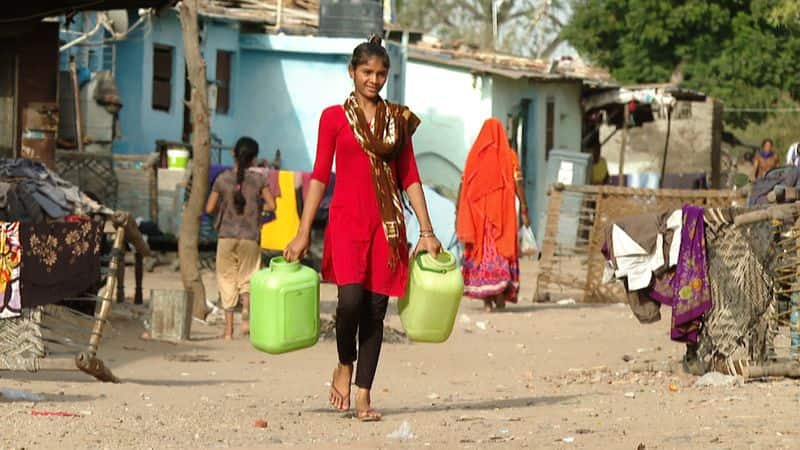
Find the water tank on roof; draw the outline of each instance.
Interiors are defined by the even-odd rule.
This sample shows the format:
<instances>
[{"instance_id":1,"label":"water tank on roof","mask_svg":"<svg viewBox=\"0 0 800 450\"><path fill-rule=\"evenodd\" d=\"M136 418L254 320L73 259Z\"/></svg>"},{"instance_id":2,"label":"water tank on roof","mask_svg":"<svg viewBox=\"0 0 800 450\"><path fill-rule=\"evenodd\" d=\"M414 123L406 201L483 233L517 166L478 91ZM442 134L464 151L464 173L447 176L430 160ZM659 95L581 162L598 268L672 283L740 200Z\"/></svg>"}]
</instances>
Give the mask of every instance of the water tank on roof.
<instances>
[{"instance_id":1,"label":"water tank on roof","mask_svg":"<svg viewBox=\"0 0 800 450\"><path fill-rule=\"evenodd\" d=\"M319 35L327 37L350 37L366 39L372 34L383 35L383 0L320 0Z\"/></svg>"}]
</instances>

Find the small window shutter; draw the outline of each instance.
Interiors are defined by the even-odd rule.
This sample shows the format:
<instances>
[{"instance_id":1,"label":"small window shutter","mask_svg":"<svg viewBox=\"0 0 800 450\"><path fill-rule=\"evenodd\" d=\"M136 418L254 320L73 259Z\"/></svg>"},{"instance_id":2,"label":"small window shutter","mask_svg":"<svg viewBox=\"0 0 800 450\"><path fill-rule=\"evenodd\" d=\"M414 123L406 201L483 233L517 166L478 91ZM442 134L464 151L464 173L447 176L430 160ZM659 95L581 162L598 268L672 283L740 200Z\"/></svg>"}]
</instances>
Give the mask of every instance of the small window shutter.
<instances>
[{"instance_id":1,"label":"small window shutter","mask_svg":"<svg viewBox=\"0 0 800 450\"><path fill-rule=\"evenodd\" d=\"M218 51L217 54L216 71L217 91L217 98L216 113L221 114L227 114L229 110L230 100L231 61L232 59L232 53L228 51Z\"/></svg>"},{"instance_id":2,"label":"small window shutter","mask_svg":"<svg viewBox=\"0 0 800 450\"><path fill-rule=\"evenodd\" d=\"M154 48L153 65L152 108L158 110L169 111L171 104L171 84L173 60L173 51L172 47L156 45Z\"/></svg>"}]
</instances>

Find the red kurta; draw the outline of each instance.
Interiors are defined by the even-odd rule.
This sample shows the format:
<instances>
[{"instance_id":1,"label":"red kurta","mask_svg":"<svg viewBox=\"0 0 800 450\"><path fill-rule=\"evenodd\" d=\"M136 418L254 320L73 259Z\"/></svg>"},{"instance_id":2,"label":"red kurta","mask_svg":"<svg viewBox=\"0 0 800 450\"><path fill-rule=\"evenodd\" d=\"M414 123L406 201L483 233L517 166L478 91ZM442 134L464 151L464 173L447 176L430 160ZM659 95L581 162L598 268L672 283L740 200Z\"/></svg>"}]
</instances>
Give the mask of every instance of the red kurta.
<instances>
[{"instance_id":1,"label":"red kurta","mask_svg":"<svg viewBox=\"0 0 800 450\"><path fill-rule=\"evenodd\" d=\"M328 184L335 153L337 174L325 235L322 268L323 279L341 286L348 284L363 284L366 289L375 293L398 297L404 295L408 277L408 252L401 248L399 263L393 271L388 266L390 250L383 228L368 157L354 136L341 105L335 105L324 110L320 120L316 158L312 178ZM391 164L394 175L400 186L404 189L420 180L411 141ZM401 245L408 241L404 233L399 237Z\"/></svg>"}]
</instances>

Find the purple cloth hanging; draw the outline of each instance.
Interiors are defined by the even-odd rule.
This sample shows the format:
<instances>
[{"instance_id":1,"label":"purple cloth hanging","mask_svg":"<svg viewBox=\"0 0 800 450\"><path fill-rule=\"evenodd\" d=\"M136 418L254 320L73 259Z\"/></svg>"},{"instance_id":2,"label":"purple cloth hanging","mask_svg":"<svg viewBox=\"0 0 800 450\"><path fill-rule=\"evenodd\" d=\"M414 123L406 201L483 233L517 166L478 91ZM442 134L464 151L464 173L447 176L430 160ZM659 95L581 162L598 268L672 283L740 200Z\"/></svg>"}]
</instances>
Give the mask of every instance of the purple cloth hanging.
<instances>
[{"instance_id":1,"label":"purple cloth hanging","mask_svg":"<svg viewBox=\"0 0 800 450\"><path fill-rule=\"evenodd\" d=\"M672 318L671 337L674 341L696 343L703 315L712 308L712 300L708 281L703 208L686 204L683 208L683 222L681 232L681 242L678 260L675 269L657 277L647 295L665 305L672 306Z\"/></svg>"}]
</instances>

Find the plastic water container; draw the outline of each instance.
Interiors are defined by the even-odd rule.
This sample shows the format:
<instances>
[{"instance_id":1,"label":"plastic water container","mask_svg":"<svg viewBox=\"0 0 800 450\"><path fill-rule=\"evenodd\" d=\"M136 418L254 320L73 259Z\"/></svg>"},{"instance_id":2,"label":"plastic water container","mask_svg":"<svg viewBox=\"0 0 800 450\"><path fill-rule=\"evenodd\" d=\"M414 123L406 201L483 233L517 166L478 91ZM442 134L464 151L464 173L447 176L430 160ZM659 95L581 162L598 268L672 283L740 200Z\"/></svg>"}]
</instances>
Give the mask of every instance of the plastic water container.
<instances>
[{"instance_id":1,"label":"plastic water container","mask_svg":"<svg viewBox=\"0 0 800 450\"><path fill-rule=\"evenodd\" d=\"M259 350L272 354L278 354L310 347L317 343L320 331L319 304L320 278L317 272L296 262L289 263L283 257L276 257L271 260L268 268L258 271L251 279L250 324L250 343Z\"/></svg>"},{"instance_id":2,"label":"plastic water container","mask_svg":"<svg viewBox=\"0 0 800 450\"><path fill-rule=\"evenodd\" d=\"M457 314L464 288L462 274L456 259L450 252L442 252L435 258L426 253L418 254L410 270L408 287L405 295L397 302L402 324L408 336L412 341L438 343L446 341L451 334Z\"/></svg>"},{"instance_id":3,"label":"plastic water container","mask_svg":"<svg viewBox=\"0 0 800 450\"><path fill-rule=\"evenodd\" d=\"M187 168L188 164L189 155L189 151L184 149L167 149L167 163L169 169L183 169Z\"/></svg>"}]
</instances>

